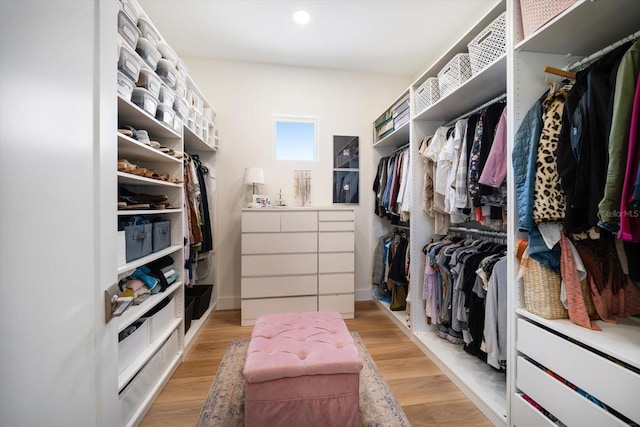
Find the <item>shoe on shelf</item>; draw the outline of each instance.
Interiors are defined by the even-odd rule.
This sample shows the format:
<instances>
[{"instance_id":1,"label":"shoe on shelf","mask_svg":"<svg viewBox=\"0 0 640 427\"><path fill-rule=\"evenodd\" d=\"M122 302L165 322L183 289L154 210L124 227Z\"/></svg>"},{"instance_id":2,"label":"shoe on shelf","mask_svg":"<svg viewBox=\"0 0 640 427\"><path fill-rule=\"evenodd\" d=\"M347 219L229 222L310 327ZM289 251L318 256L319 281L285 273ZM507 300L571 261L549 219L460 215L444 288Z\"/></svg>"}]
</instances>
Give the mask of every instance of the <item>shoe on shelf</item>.
<instances>
[{"instance_id":1,"label":"shoe on shelf","mask_svg":"<svg viewBox=\"0 0 640 427\"><path fill-rule=\"evenodd\" d=\"M453 328L449 328L449 331L446 337L447 340L452 343L458 345L464 344L462 333L459 331L454 330Z\"/></svg>"},{"instance_id":2,"label":"shoe on shelf","mask_svg":"<svg viewBox=\"0 0 640 427\"><path fill-rule=\"evenodd\" d=\"M436 332L437 336L443 339L446 339L448 335L449 331L449 327L443 324L441 324L438 331Z\"/></svg>"},{"instance_id":3,"label":"shoe on shelf","mask_svg":"<svg viewBox=\"0 0 640 427\"><path fill-rule=\"evenodd\" d=\"M118 159L117 165L118 171L120 171L135 175L142 176L148 171L144 168L141 168L125 159Z\"/></svg>"}]
</instances>

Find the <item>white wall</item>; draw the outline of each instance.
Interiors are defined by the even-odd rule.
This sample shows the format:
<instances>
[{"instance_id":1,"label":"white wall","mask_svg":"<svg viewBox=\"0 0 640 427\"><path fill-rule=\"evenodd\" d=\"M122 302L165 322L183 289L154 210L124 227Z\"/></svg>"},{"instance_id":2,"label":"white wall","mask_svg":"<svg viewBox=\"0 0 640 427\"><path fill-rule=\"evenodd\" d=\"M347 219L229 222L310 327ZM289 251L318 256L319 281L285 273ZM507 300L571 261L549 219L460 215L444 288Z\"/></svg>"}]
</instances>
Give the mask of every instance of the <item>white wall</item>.
<instances>
[{"instance_id":1,"label":"white wall","mask_svg":"<svg viewBox=\"0 0 640 427\"><path fill-rule=\"evenodd\" d=\"M116 159L116 41L115 36L117 3L97 0L77 2L24 0L0 2L0 229L0 426L117 426L120 418L117 396L117 347L115 325L105 325L103 290L115 280L116 181L114 163Z\"/></svg>"},{"instance_id":2,"label":"white wall","mask_svg":"<svg viewBox=\"0 0 640 427\"><path fill-rule=\"evenodd\" d=\"M259 191L275 200L280 189L289 205L294 205L293 171L297 169L311 169L312 206L332 206L332 135L351 135L360 137L360 162L359 205L355 206L356 222L356 299L370 299L370 270L372 250L371 236L373 204L372 182L375 175L372 150L372 122L412 83L409 77L269 65L263 64L184 58L193 79L217 113L221 141L218 162L218 212L217 261L218 309L240 308L240 211L246 204L249 193L242 183L244 168L248 166L264 167L266 184ZM275 161L274 156L272 114L317 116L319 120L319 162Z\"/></svg>"}]
</instances>

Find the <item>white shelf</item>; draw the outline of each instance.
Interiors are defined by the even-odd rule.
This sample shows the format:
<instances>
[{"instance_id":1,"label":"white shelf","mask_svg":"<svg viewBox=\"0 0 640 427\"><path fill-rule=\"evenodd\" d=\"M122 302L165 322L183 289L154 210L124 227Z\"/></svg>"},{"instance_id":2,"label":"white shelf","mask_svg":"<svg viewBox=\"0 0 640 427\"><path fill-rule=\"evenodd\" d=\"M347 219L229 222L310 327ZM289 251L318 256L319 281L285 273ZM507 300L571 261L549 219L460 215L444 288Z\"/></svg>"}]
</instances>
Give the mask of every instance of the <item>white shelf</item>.
<instances>
[{"instance_id":1,"label":"white shelf","mask_svg":"<svg viewBox=\"0 0 640 427\"><path fill-rule=\"evenodd\" d=\"M137 259L125 264L118 266L118 274L125 273L150 262L160 258L166 255L171 255L179 250L183 250L183 247L179 245L174 245L166 248L160 251L155 252L147 256ZM149 211L137 211L140 212L149 213ZM136 211L126 211L130 213Z\"/></svg>"},{"instance_id":2,"label":"white shelf","mask_svg":"<svg viewBox=\"0 0 640 427\"><path fill-rule=\"evenodd\" d=\"M180 209L158 209L150 210L148 209L144 210L122 209L117 211L119 216L143 215L148 215L169 214L177 214L183 211Z\"/></svg>"},{"instance_id":3,"label":"white shelf","mask_svg":"<svg viewBox=\"0 0 640 427\"><path fill-rule=\"evenodd\" d=\"M120 332L132 323L154 307L167 297L182 287L183 283L182 281L177 281L171 285L163 292L149 296L148 298L139 305L135 306L131 305L122 315L118 317L118 332Z\"/></svg>"},{"instance_id":4,"label":"white shelf","mask_svg":"<svg viewBox=\"0 0 640 427\"><path fill-rule=\"evenodd\" d=\"M424 120L448 122L484 103L506 92L506 54L497 59L478 74L473 76L466 81L453 92L447 96L440 99L426 109L416 115L412 120Z\"/></svg>"},{"instance_id":5,"label":"white shelf","mask_svg":"<svg viewBox=\"0 0 640 427\"><path fill-rule=\"evenodd\" d=\"M496 370L476 357L464 351L462 345L456 345L437 336L435 330L424 332L418 332L414 334L415 342L429 357L467 396L495 425L506 425L507 419L507 405L506 382L505 374Z\"/></svg>"},{"instance_id":6,"label":"white shelf","mask_svg":"<svg viewBox=\"0 0 640 427\"><path fill-rule=\"evenodd\" d=\"M118 376L118 390L121 391L151 357L164 343L167 339L182 323L182 318L176 318L170 325L170 327L152 342L148 344L143 352Z\"/></svg>"},{"instance_id":7,"label":"white shelf","mask_svg":"<svg viewBox=\"0 0 640 427\"><path fill-rule=\"evenodd\" d=\"M119 128L126 125L133 126L136 130L146 130L151 140L170 139L180 139L182 136L177 132L163 123L158 121L156 118L129 101L119 96L118 97Z\"/></svg>"},{"instance_id":8,"label":"white shelf","mask_svg":"<svg viewBox=\"0 0 640 427\"><path fill-rule=\"evenodd\" d=\"M125 135L118 133L118 154L119 158L125 158L129 160L133 159L151 162L176 163L180 165L182 164L183 160L164 153L152 147Z\"/></svg>"},{"instance_id":9,"label":"white shelf","mask_svg":"<svg viewBox=\"0 0 640 427\"><path fill-rule=\"evenodd\" d=\"M383 147L398 147L409 143L410 131L410 121L409 121L383 138L377 141L372 146L376 148Z\"/></svg>"},{"instance_id":10,"label":"white shelf","mask_svg":"<svg viewBox=\"0 0 640 427\"><path fill-rule=\"evenodd\" d=\"M601 321L594 322L603 330L596 331L576 325L568 319L561 319L549 320L533 314L524 309L517 309L516 313L573 340L581 345L589 347L606 354L637 369L640 369L640 319L632 317L626 318L615 317L619 324L613 324Z\"/></svg>"},{"instance_id":11,"label":"white shelf","mask_svg":"<svg viewBox=\"0 0 640 427\"><path fill-rule=\"evenodd\" d=\"M124 184L138 185L149 186L158 186L174 188L181 188L183 184L181 183L174 183L157 179L143 177L119 171L117 175L119 179L119 183Z\"/></svg>"},{"instance_id":12,"label":"white shelf","mask_svg":"<svg viewBox=\"0 0 640 427\"><path fill-rule=\"evenodd\" d=\"M184 129L184 143L186 151L215 151L219 148L213 145L214 141L215 135L209 135L209 142L205 141L197 135L189 128L185 124Z\"/></svg>"},{"instance_id":13,"label":"white shelf","mask_svg":"<svg viewBox=\"0 0 640 427\"><path fill-rule=\"evenodd\" d=\"M588 56L635 32L640 30L640 23L638 19L640 12L640 2L636 0L603 0L599 1L587 0L580 0L525 39L515 45L515 51L526 51L551 53L574 56Z\"/></svg>"}]
</instances>

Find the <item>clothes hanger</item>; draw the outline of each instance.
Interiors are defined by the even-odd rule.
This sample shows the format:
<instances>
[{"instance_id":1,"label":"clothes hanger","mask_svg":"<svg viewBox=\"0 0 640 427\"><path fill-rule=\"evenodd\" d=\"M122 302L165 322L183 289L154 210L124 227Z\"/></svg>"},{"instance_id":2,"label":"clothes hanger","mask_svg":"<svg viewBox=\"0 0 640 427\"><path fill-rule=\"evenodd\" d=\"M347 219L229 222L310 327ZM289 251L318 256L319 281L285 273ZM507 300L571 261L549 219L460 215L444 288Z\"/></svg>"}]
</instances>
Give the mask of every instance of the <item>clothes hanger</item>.
<instances>
[{"instance_id":1,"label":"clothes hanger","mask_svg":"<svg viewBox=\"0 0 640 427\"><path fill-rule=\"evenodd\" d=\"M549 79L549 75L551 74L563 77L566 79L571 79L575 80L576 74L577 73L564 70L549 66L545 66L543 70L545 73L545 82L550 88L551 93L558 91L563 83L564 82L560 82L553 80Z\"/></svg>"},{"instance_id":2,"label":"clothes hanger","mask_svg":"<svg viewBox=\"0 0 640 427\"><path fill-rule=\"evenodd\" d=\"M548 74L552 74L563 77L571 79L575 79L576 77L576 73L549 66L545 66L543 70L544 72Z\"/></svg>"}]
</instances>

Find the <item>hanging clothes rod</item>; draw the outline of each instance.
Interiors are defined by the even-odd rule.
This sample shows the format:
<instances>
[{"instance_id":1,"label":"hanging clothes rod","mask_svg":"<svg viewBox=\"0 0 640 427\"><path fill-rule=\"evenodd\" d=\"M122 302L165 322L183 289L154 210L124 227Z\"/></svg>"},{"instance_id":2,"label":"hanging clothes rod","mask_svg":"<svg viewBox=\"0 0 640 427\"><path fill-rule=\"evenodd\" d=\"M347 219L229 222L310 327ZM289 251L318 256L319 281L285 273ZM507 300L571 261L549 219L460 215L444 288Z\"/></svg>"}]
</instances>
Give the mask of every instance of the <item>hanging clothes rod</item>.
<instances>
[{"instance_id":1,"label":"hanging clothes rod","mask_svg":"<svg viewBox=\"0 0 640 427\"><path fill-rule=\"evenodd\" d=\"M397 153L404 150L404 149L409 148L410 144L411 143L407 143L401 146L396 148L393 152L393 154Z\"/></svg>"},{"instance_id":2,"label":"hanging clothes rod","mask_svg":"<svg viewBox=\"0 0 640 427\"><path fill-rule=\"evenodd\" d=\"M502 237L506 238L506 231L494 230L485 230L473 228L451 226L448 230L451 232L457 233L474 234L484 236L498 237Z\"/></svg>"},{"instance_id":3,"label":"hanging clothes rod","mask_svg":"<svg viewBox=\"0 0 640 427\"><path fill-rule=\"evenodd\" d=\"M599 59L603 56L628 42L637 40L640 36L640 31L636 31L636 32L598 51L593 54L586 57L568 66L566 70L573 71L580 71Z\"/></svg>"},{"instance_id":4,"label":"hanging clothes rod","mask_svg":"<svg viewBox=\"0 0 640 427\"><path fill-rule=\"evenodd\" d=\"M502 101L506 99L507 95L508 94L504 93L494 98L475 108L475 109L460 116L443 126L445 127L449 127L454 125L457 121L468 117L485 109L491 105L495 104Z\"/></svg>"}]
</instances>

